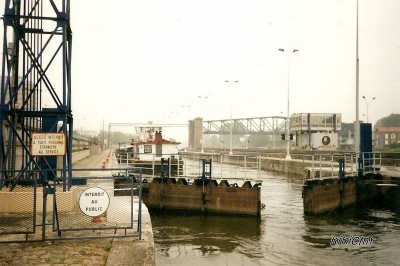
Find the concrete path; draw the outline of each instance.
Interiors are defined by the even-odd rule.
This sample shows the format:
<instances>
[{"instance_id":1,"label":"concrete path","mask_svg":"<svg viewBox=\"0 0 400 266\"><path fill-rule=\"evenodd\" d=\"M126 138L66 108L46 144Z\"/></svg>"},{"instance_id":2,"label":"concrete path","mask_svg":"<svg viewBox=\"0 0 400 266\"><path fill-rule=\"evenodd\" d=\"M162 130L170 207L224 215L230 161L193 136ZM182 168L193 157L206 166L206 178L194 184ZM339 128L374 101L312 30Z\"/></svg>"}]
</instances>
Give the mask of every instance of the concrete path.
<instances>
[{"instance_id":1,"label":"concrete path","mask_svg":"<svg viewBox=\"0 0 400 266\"><path fill-rule=\"evenodd\" d=\"M382 165L381 170L382 175L384 175L392 177L400 178L400 167L392 166L383 166Z\"/></svg>"}]
</instances>

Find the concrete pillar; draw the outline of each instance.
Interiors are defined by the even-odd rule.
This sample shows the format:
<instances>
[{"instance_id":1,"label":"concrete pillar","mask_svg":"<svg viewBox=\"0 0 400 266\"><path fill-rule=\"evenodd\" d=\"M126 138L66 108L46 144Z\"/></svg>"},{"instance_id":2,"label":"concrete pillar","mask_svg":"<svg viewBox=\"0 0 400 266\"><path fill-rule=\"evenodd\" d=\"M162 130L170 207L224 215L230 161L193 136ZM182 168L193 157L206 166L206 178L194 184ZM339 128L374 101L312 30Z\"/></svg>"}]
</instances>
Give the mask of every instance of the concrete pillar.
<instances>
[{"instance_id":1,"label":"concrete pillar","mask_svg":"<svg viewBox=\"0 0 400 266\"><path fill-rule=\"evenodd\" d=\"M201 149L201 143L203 136L203 119L200 117L199 117L192 120L190 120L189 123L189 147L192 149L196 150Z\"/></svg>"}]
</instances>

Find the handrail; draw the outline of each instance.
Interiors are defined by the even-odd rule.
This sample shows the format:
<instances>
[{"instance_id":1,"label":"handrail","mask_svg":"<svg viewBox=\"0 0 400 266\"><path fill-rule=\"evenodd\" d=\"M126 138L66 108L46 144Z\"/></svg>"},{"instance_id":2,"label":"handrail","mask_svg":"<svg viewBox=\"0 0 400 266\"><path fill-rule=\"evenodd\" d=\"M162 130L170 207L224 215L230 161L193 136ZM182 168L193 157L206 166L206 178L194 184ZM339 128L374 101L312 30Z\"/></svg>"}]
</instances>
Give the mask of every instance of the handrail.
<instances>
[{"instance_id":1,"label":"handrail","mask_svg":"<svg viewBox=\"0 0 400 266\"><path fill-rule=\"evenodd\" d=\"M380 152L363 152L360 157L362 169L358 169L358 165L355 153L337 153L323 154L319 154L319 160L316 159L314 155L304 155L303 162L305 162L307 157L311 157L311 170L310 177L311 179L316 178L316 170L319 165L319 178L324 178L323 169L323 162L329 162L322 157L326 158L330 155L330 161L328 164L330 171L324 171L329 173L330 172L330 176L333 177L339 176L334 169L338 169L339 165L339 159L343 159L344 163L343 168L345 174L357 175L359 173L356 171L361 171L364 173L377 173L380 171L382 160L382 156ZM318 163L317 168L314 164ZM346 171L350 168L349 172Z\"/></svg>"},{"instance_id":2,"label":"handrail","mask_svg":"<svg viewBox=\"0 0 400 266\"><path fill-rule=\"evenodd\" d=\"M198 173L188 173L190 169L197 168L198 160L207 158L212 160L214 170L212 175L216 178L223 179L226 172L231 171L232 167L236 167L234 173L242 175L242 178L247 180L249 171L257 171L257 178L260 178L261 164L260 155L231 155L220 153L181 153L176 154L164 154L162 155L168 158L175 157L176 160L172 161L168 170L169 172L169 176L171 176L171 170L172 166L178 170L173 174L178 177L196 177L200 175L200 165L199 167ZM120 166L128 165L135 168L140 163L133 158L139 153L124 153L124 158L120 158L121 162ZM156 160L158 164L159 157L153 154L152 159L145 162L149 166L140 165L143 169L152 170L152 176L158 176L155 172ZM225 167L229 164L229 168ZM194 161L196 165L193 164Z\"/></svg>"}]
</instances>

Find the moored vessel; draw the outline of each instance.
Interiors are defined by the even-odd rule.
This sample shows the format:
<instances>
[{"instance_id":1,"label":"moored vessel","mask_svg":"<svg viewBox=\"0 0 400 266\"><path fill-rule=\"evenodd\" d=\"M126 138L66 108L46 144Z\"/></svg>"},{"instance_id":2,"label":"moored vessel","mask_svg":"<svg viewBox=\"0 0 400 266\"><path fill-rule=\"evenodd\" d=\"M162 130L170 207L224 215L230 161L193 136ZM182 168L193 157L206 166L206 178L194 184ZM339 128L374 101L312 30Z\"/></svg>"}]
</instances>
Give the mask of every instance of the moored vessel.
<instances>
[{"instance_id":1,"label":"moored vessel","mask_svg":"<svg viewBox=\"0 0 400 266\"><path fill-rule=\"evenodd\" d=\"M168 176L173 175L177 175L179 169L182 169L183 161L179 156L179 144L181 143L171 139L169 140L163 139L161 129L160 127L157 128L149 126L144 129L141 126L140 130L141 132L145 131L147 134L146 138L141 138L139 137L133 140L130 145L118 148L115 152L117 160L120 165L124 165L143 168L143 174L158 175L163 174Z\"/></svg>"}]
</instances>

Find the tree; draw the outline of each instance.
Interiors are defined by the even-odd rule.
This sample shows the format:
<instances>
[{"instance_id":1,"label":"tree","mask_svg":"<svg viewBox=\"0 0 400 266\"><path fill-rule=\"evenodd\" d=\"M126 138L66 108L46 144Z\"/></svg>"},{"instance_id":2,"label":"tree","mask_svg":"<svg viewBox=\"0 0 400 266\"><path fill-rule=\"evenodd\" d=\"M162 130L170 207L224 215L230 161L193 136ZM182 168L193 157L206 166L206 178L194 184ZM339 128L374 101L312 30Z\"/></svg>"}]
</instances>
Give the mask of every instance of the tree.
<instances>
[{"instance_id":1,"label":"tree","mask_svg":"<svg viewBox=\"0 0 400 266\"><path fill-rule=\"evenodd\" d=\"M135 136L133 135L135 134L129 134L118 131L113 131L111 132L110 133L110 138L111 144L126 143L131 143ZM104 133L104 139L108 139L108 132L100 132L99 135L99 139L102 139Z\"/></svg>"},{"instance_id":2,"label":"tree","mask_svg":"<svg viewBox=\"0 0 400 266\"><path fill-rule=\"evenodd\" d=\"M377 128L382 127L400 127L400 114L391 114L391 115L380 119L375 123L374 128L374 132Z\"/></svg>"}]
</instances>

